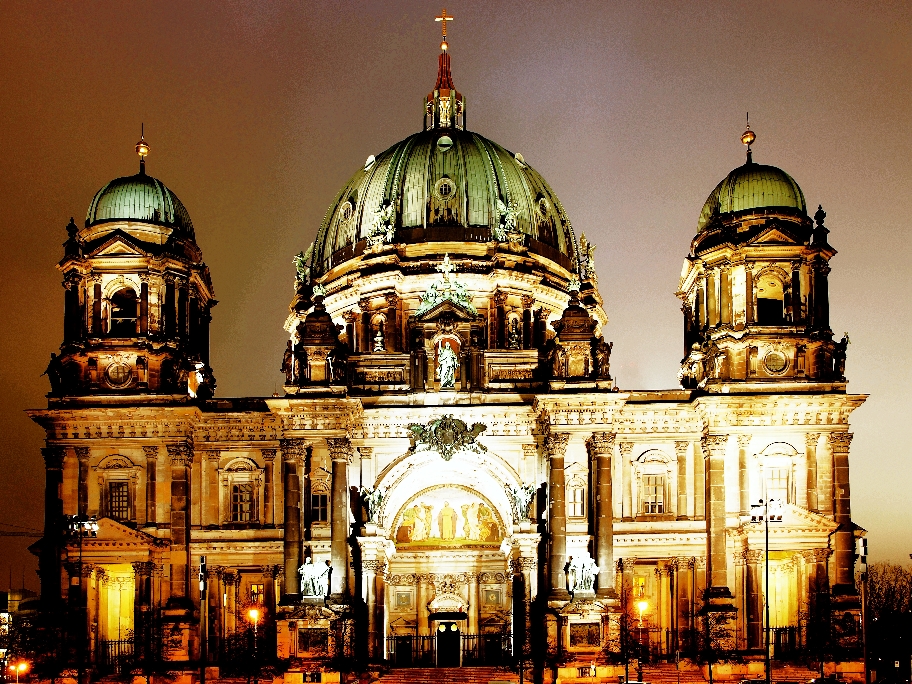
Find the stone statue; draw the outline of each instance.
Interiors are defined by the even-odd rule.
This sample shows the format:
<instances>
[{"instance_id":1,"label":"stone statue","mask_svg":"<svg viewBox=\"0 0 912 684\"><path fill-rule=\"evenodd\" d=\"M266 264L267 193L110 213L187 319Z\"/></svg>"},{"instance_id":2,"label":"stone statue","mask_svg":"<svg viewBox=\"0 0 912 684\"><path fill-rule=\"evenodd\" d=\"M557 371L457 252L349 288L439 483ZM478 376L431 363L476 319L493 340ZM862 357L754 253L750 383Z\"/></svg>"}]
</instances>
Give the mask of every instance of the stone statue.
<instances>
[{"instance_id":1,"label":"stone statue","mask_svg":"<svg viewBox=\"0 0 912 684\"><path fill-rule=\"evenodd\" d=\"M280 370L285 374L286 380L286 384L293 384L294 366L294 354L290 338L287 342L286 348L283 355L282 365Z\"/></svg>"},{"instance_id":2,"label":"stone statue","mask_svg":"<svg viewBox=\"0 0 912 684\"><path fill-rule=\"evenodd\" d=\"M439 381L442 388L455 387L455 383L456 371L459 366L458 358L449 341L445 341L442 346L438 348L438 360L436 372L436 376Z\"/></svg>"},{"instance_id":3,"label":"stone statue","mask_svg":"<svg viewBox=\"0 0 912 684\"><path fill-rule=\"evenodd\" d=\"M841 379L845 377L845 366L847 354L847 347L850 343L849 337L846 331L841 340L835 344L833 353L834 371L834 377Z\"/></svg>"},{"instance_id":4,"label":"stone statue","mask_svg":"<svg viewBox=\"0 0 912 684\"><path fill-rule=\"evenodd\" d=\"M571 556L570 569L570 573L568 576L568 585L571 576L574 582L570 589L571 592L589 592L593 591L596 576L599 572L599 568L591 558L579 558L574 561Z\"/></svg>"},{"instance_id":5,"label":"stone statue","mask_svg":"<svg viewBox=\"0 0 912 684\"><path fill-rule=\"evenodd\" d=\"M517 207L516 202L511 200L508 204L499 199L497 200L498 211L501 218L500 225L491 233L495 240L502 241L511 233L516 232L517 224L517 218L519 211Z\"/></svg>"},{"instance_id":6,"label":"stone statue","mask_svg":"<svg viewBox=\"0 0 912 684\"><path fill-rule=\"evenodd\" d=\"M301 252L292 259L296 269L295 284L297 290L301 285L305 285L309 283L310 275L310 268L308 264L312 255L313 247L313 242L305 252Z\"/></svg>"},{"instance_id":7,"label":"stone statue","mask_svg":"<svg viewBox=\"0 0 912 684\"><path fill-rule=\"evenodd\" d=\"M508 349L521 349L521 332L519 326L519 322L517 318L511 319L511 323L508 335Z\"/></svg>"},{"instance_id":8,"label":"stone statue","mask_svg":"<svg viewBox=\"0 0 912 684\"><path fill-rule=\"evenodd\" d=\"M60 358L55 353L51 353L49 363L45 371L42 375L47 375L49 379L51 387L51 393L55 394L59 394L62 388L63 372L63 366Z\"/></svg>"},{"instance_id":9,"label":"stone statue","mask_svg":"<svg viewBox=\"0 0 912 684\"><path fill-rule=\"evenodd\" d=\"M384 326L382 321L378 327L377 332L374 338L374 342L373 349L374 352L385 352L386 350L385 346L384 331Z\"/></svg>"},{"instance_id":10,"label":"stone statue","mask_svg":"<svg viewBox=\"0 0 912 684\"><path fill-rule=\"evenodd\" d=\"M327 567L321 570L320 566L315 565L312 558L308 557L298 571L301 577L300 589L302 596L309 597L322 597L326 595L327 589L327 581L329 573L329 564L327 561Z\"/></svg>"},{"instance_id":11,"label":"stone statue","mask_svg":"<svg viewBox=\"0 0 912 684\"><path fill-rule=\"evenodd\" d=\"M613 343L604 342L604 339L599 339L596 344L594 353L595 361L595 374L598 379L610 380L610 357L613 347Z\"/></svg>"},{"instance_id":12,"label":"stone statue","mask_svg":"<svg viewBox=\"0 0 912 684\"><path fill-rule=\"evenodd\" d=\"M560 379L565 377L566 363L566 352L560 344L555 344L550 353L549 358L551 366L551 376L555 379Z\"/></svg>"},{"instance_id":13,"label":"stone statue","mask_svg":"<svg viewBox=\"0 0 912 684\"><path fill-rule=\"evenodd\" d=\"M329 366L330 377L332 382L338 384L344 384L347 379L347 350L343 345L339 345L331 352L327 358Z\"/></svg>"},{"instance_id":14,"label":"stone statue","mask_svg":"<svg viewBox=\"0 0 912 684\"><path fill-rule=\"evenodd\" d=\"M364 506L367 510L368 519L367 522L373 523L377 522L376 517L384 500L385 492L379 488L374 488L369 486L365 486L360 488L360 497Z\"/></svg>"},{"instance_id":15,"label":"stone statue","mask_svg":"<svg viewBox=\"0 0 912 684\"><path fill-rule=\"evenodd\" d=\"M507 487L507 491L510 498L513 509L514 516L517 523L528 519L528 512L531 501L535 493L535 486L531 484L523 484L519 486L511 485Z\"/></svg>"}]
</instances>

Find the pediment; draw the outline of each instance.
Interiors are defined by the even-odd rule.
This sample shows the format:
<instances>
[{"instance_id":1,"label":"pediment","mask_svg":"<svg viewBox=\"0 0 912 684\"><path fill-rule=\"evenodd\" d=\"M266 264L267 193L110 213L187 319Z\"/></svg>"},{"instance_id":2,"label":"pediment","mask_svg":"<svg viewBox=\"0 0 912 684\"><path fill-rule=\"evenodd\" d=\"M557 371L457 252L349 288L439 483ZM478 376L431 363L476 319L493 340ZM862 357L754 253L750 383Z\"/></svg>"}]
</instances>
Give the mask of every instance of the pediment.
<instances>
[{"instance_id":1,"label":"pediment","mask_svg":"<svg viewBox=\"0 0 912 684\"><path fill-rule=\"evenodd\" d=\"M776 226L772 226L764 230L747 243L752 245L763 244L775 244L796 245L800 244L798 240L786 231Z\"/></svg>"},{"instance_id":2,"label":"pediment","mask_svg":"<svg viewBox=\"0 0 912 684\"><path fill-rule=\"evenodd\" d=\"M99 518L96 538L83 538L83 545L88 547L93 546L103 546L140 547L165 546L167 542L142 531L134 529L109 518Z\"/></svg>"},{"instance_id":3,"label":"pediment","mask_svg":"<svg viewBox=\"0 0 912 684\"><path fill-rule=\"evenodd\" d=\"M144 257L149 255L131 240L124 233L117 233L112 237L86 256L96 257L115 256L125 256Z\"/></svg>"},{"instance_id":4,"label":"pediment","mask_svg":"<svg viewBox=\"0 0 912 684\"><path fill-rule=\"evenodd\" d=\"M416 316L416 320L420 322L433 322L448 314L458 321L475 321L476 315L449 299L444 299L431 308L420 316Z\"/></svg>"}]
</instances>

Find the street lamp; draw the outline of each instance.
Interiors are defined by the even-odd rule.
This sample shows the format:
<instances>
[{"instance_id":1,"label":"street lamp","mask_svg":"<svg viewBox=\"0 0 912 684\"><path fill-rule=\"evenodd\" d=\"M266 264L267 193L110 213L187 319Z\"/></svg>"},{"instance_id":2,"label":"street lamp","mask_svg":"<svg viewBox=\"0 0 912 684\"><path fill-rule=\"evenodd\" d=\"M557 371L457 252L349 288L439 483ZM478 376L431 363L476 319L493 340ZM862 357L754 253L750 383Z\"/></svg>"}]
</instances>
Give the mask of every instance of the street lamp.
<instances>
[{"instance_id":1,"label":"street lamp","mask_svg":"<svg viewBox=\"0 0 912 684\"><path fill-rule=\"evenodd\" d=\"M636 604L639 612L638 619L638 627L639 635L638 642L639 648L637 673L638 681L643 682L643 658L644 654L643 635L643 613L647 610L649 605L647 601L641 598Z\"/></svg>"},{"instance_id":2,"label":"street lamp","mask_svg":"<svg viewBox=\"0 0 912 684\"><path fill-rule=\"evenodd\" d=\"M248 611L248 617L253 624L253 628L254 632L253 637L253 643L254 679L255 684L258 679L258 662L257 633L258 623L260 616L260 611L256 608L250 608Z\"/></svg>"},{"instance_id":3,"label":"street lamp","mask_svg":"<svg viewBox=\"0 0 912 684\"><path fill-rule=\"evenodd\" d=\"M769 577L769 522L782 522L782 511L781 502L777 499L761 499L759 503L751 505L751 517L750 522L754 524L764 523L765 537L765 582L764 597L765 619L764 639L765 651L765 678L766 684L771 684L770 637Z\"/></svg>"},{"instance_id":4,"label":"street lamp","mask_svg":"<svg viewBox=\"0 0 912 684\"><path fill-rule=\"evenodd\" d=\"M86 609L82 584L83 578L83 538L88 537L96 537L99 528L96 516L88 517L81 515L66 516L66 532L69 537L78 539L78 551L79 555L78 570L78 613L80 617L80 625L78 641L79 653L78 684L83 684L85 677L85 649L87 637L87 620L85 612Z\"/></svg>"},{"instance_id":5,"label":"street lamp","mask_svg":"<svg viewBox=\"0 0 912 684\"><path fill-rule=\"evenodd\" d=\"M26 661L21 661L17 663L11 663L9 666L10 671L14 671L16 675L16 683L18 684L19 680L20 674L24 674L28 671L29 667L29 663Z\"/></svg>"}]
</instances>

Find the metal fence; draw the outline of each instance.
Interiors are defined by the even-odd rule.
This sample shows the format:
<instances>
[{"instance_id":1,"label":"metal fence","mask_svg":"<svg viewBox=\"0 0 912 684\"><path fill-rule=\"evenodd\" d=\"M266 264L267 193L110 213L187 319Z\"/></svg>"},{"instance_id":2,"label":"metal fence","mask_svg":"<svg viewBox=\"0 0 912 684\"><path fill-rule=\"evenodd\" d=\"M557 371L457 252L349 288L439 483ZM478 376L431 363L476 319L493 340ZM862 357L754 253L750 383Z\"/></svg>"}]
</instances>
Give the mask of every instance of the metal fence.
<instances>
[{"instance_id":1,"label":"metal fence","mask_svg":"<svg viewBox=\"0 0 912 684\"><path fill-rule=\"evenodd\" d=\"M99 644L98 660L97 664L99 669L105 674L122 674L131 668L134 658L134 642L131 640L101 640Z\"/></svg>"},{"instance_id":2,"label":"metal fence","mask_svg":"<svg viewBox=\"0 0 912 684\"><path fill-rule=\"evenodd\" d=\"M494 666L508 664L512 650L510 635L503 633L494 634L462 634L460 640L460 665L465 666L476 666L483 665ZM437 639L435 636L423 636L399 635L386 638L388 660L395 667L438 667Z\"/></svg>"}]
</instances>

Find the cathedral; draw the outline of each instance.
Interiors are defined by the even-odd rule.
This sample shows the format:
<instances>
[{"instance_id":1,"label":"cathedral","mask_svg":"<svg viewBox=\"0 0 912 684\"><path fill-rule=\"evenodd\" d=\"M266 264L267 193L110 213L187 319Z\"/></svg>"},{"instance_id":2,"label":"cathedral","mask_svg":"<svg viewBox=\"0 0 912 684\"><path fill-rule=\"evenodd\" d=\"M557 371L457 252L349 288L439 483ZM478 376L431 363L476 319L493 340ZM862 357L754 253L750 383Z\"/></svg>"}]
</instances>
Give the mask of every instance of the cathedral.
<instances>
[{"instance_id":1,"label":"cathedral","mask_svg":"<svg viewBox=\"0 0 912 684\"><path fill-rule=\"evenodd\" d=\"M100 674L123 658L155 658L175 671L230 670L233 650L253 628L260 658L288 682L337 681L338 673L374 667L459 667L514 664L542 681L610 681L632 660L712 659L706 654L737 653L750 658L851 654L860 642L860 601L855 583L856 541L865 534L851 519L849 483L850 415L866 398L846 392L846 337L836 340L830 327L827 277L833 255L822 207L810 216L803 191L786 171L752 160L753 130L743 132L747 160L719 181L698 213L694 239L681 247L682 362L672 390L619 391L612 379L607 324L590 242L575 231L555 191L523 157L468 129L466 99L454 86L444 17L436 81L423 102L424 128L362 164L332 201L312 244L294 257L295 294L284 322L284 391L271 397L220 398L209 359L209 328L216 295L188 210L164 183L146 172L149 143L139 140L139 173L109 181L93 196L83 225L70 220L59 268L64 286L64 340L50 361L48 406L28 413L46 432L45 536L36 545L44 604L67 610L87 664Z\"/></svg>"}]
</instances>

